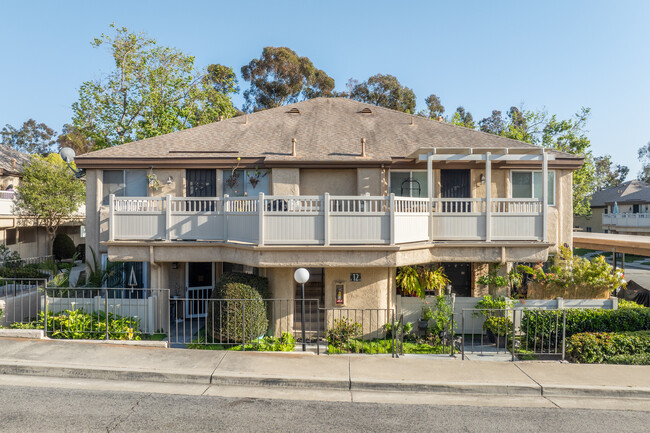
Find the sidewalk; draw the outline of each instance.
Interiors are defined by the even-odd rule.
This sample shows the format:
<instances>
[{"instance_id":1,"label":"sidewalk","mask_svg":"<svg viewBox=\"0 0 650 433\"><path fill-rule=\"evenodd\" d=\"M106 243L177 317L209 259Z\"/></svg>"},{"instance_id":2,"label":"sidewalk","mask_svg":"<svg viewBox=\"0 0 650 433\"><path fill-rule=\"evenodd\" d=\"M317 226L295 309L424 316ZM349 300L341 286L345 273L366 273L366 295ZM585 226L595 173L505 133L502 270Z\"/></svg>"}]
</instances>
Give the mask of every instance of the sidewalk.
<instances>
[{"instance_id":1,"label":"sidewalk","mask_svg":"<svg viewBox=\"0 0 650 433\"><path fill-rule=\"evenodd\" d=\"M555 362L483 362L404 356L398 359L379 355L321 355L294 353L270 353L197 350L118 346L50 340L29 340L0 338L0 374L37 376L191 384L307 388L331 390L387 391L516 396L615 397L650 398L650 366L580 365Z\"/></svg>"}]
</instances>

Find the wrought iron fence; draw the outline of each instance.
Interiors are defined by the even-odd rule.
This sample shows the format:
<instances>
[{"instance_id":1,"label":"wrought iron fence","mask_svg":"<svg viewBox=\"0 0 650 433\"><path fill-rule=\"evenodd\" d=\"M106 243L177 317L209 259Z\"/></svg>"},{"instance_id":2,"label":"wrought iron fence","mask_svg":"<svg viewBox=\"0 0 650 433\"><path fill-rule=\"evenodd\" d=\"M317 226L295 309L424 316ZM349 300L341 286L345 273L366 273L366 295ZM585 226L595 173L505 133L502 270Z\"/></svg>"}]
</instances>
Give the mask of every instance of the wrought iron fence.
<instances>
[{"instance_id":1,"label":"wrought iron fence","mask_svg":"<svg viewBox=\"0 0 650 433\"><path fill-rule=\"evenodd\" d=\"M328 353L354 353L377 354L390 354L394 357L399 356L402 346L401 338L404 329L400 330L394 309L365 309L343 308L322 308L327 330L325 334L327 345Z\"/></svg>"},{"instance_id":2,"label":"wrought iron fence","mask_svg":"<svg viewBox=\"0 0 650 433\"><path fill-rule=\"evenodd\" d=\"M461 315L461 355L464 360L467 353L485 355L509 355L513 361L517 359L534 358L558 358L565 359L566 315L566 309L528 309L463 309Z\"/></svg>"},{"instance_id":3,"label":"wrought iron fence","mask_svg":"<svg viewBox=\"0 0 650 433\"><path fill-rule=\"evenodd\" d=\"M169 339L170 345L179 347L248 350L274 350L293 351L296 344L314 345L322 336L324 331L319 299L306 299L303 320L302 299L215 299L194 296L184 298L174 297L170 299L170 328ZM317 352L320 347L316 345Z\"/></svg>"},{"instance_id":4,"label":"wrought iron fence","mask_svg":"<svg viewBox=\"0 0 650 433\"><path fill-rule=\"evenodd\" d=\"M41 294L47 283L47 279L17 278L0 278L0 310L2 310L2 314L0 314L0 326L8 326L13 323L28 323L38 319L41 308Z\"/></svg>"}]
</instances>

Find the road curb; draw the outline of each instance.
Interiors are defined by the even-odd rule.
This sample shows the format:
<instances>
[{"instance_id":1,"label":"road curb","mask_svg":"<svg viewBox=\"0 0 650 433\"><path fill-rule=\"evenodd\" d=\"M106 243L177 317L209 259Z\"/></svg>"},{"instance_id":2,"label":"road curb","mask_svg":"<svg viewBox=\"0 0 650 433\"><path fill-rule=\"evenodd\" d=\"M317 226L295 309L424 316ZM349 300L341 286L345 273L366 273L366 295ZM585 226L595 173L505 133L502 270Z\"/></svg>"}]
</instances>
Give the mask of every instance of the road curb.
<instances>
[{"instance_id":1,"label":"road curb","mask_svg":"<svg viewBox=\"0 0 650 433\"><path fill-rule=\"evenodd\" d=\"M0 338L13 338L36 339L43 339L45 338L43 330L31 329L0 329Z\"/></svg>"},{"instance_id":2,"label":"road curb","mask_svg":"<svg viewBox=\"0 0 650 433\"><path fill-rule=\"evenodd\" d=\"M546 397L590 397L613 398L637 398L650 399L650 388L636 387L590 386L550 385L542 385L542 395Z\"/></svg>"},{"instance_id":3,"label":"road curb","mask_svg":"<svg viewBox=\"0 0 650 433\"><path fill-rule=\"evenodd\" d=\"M533 384L529 385L517 384L505 384L501 385L493 384L469 383L449 383L439 382L435 383L411 382L368 381L357 381L353 380L351 384L351 390L356 391L391 391L408 392L464 394L478 394L508 396L542 396L542 390L540 386Z\"/></svg>"},{"instance_id":4,"label":"road curb","mask_svg":"<svg viewBox=\"0 0 650 433\"><path fill-rule=\"evenodd\" d=\"M232 374L224 374L216 373L212 376L211 385L241 386L255 386L268 387L291 388L314 388L334 390L350 390L350 383L348 379L305 378L270 376L247 376Z\"/></svg>"},{"instance_id":5,"label":"road curb","mask_svg":"<svg viewBox=\"0 0 650 433\"><path fill-rule=\"evenodd\" d=\"M61 366L32 365L21 363L0 363L0 374L15 375L23 375L53 377L64 378L76 378L110 380L175 383L200 384L210 385L211 373L179 373L159 371L139 371L123 369L105 369Z\"/></svg>"}]
</instances>

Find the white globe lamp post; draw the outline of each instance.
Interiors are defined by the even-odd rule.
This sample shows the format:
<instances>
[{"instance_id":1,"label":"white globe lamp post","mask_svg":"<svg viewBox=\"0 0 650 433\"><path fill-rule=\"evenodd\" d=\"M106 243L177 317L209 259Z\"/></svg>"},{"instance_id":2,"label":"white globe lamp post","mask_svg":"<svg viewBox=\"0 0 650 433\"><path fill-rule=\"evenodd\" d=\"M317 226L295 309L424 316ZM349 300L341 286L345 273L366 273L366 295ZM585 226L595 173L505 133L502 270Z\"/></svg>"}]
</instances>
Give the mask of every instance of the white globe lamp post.
<instances>
[{"instance_id":1,"label":"white globe lamp post","mask_svg":"<svg viewBox=\"0 0 650 433\"><path fill-rule=\"evenodd\" d=\"M294 276L295 281L301 285L302 303L301 316L302 338L302 348L303 352L306 351L305 321L305 296L304 285L309 279L309 273L307 269L303 268L300 268L295 271Z\"/></svg>"}]
</instances>

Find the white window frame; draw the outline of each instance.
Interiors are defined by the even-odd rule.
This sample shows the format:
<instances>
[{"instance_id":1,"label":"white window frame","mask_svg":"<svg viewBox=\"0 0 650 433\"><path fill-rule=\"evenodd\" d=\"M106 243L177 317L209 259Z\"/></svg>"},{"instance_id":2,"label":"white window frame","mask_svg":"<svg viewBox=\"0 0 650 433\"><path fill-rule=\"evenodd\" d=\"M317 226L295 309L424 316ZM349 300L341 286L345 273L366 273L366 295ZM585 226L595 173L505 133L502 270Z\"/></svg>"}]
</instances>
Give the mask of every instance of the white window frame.
<instances>
[{"instance_id":1,"label":"white window frame","mask_svg":"<svg viewBox=\"0 0 650 433\"><path fill-rule=\"evenodd\" d=\"M388 176L388 191L389 195L392 188L391 173L395 172L396 173L409 173L409 177L413 178L412 173L427 173L427 169L390 169ZM432 184L435 191L435 179L433 171L432 174ZM426 198L429 196L425 194L425 197L418 197L421 198ZM429 187L425 183L425 187Z\"/></svg>"},{"instance_id":2,"label":"white window frame","mask_svg":"<svg viewBox=\"0 0 650 433\"><path fill-rule=\"evenodd\" d=\"M542 170L510 170L510 185L509 192L510 198L512 198L513 182L512 177L513 173L517 172L522 173L531 173L531 194L530 198L534 198L534 189L535 191L534 178L535 178L534 173L538 173L543 174ZM553 176L553 191L548 191L549 194L549 198L552 198L552 203L549 203L548 206L555 207L557 206L556 192L557 188L557 176L555 170L548 170L548 174Z\"/></svg>"}]
</instances>

